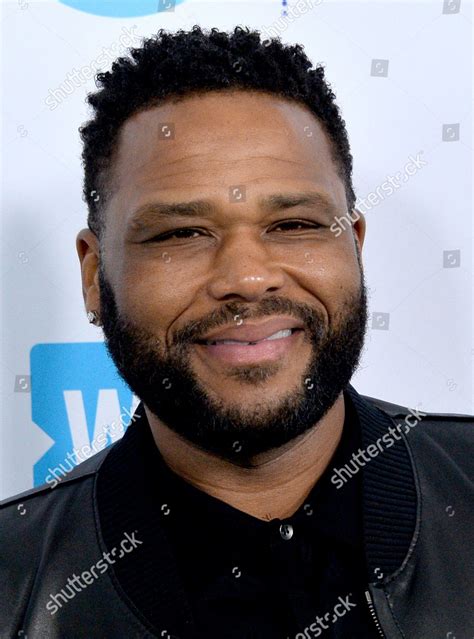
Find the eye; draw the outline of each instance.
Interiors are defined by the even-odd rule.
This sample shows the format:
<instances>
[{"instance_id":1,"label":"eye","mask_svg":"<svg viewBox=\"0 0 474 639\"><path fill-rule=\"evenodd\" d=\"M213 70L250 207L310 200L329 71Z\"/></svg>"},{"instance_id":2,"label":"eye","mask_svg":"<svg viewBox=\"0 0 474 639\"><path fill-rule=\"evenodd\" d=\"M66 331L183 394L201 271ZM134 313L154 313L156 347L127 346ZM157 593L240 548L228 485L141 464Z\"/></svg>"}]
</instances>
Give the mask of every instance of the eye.
<instances>
[{"instance_id":1,"label":"eye","mask_svg":"<svg viewBox=\"0 0 474 639\"><path fill-rule=\"evenodd\" d=\"M284 221L277 223L277 225L273 227L273 230L281 229L285 230L302 230L306 228L316 228L314 229L322 228L323 225L313 222L309 222L302 220L287 220L289 221Z\"/></svg>"},{"instance_id":2,"label":"eye","mask_svg":"<svg viewBox=\"0 0 474 639\"><path fill-rule=\"evenodd\" d=\"M188 239L193 237L197 237L199 233L201 233L200 229L190 228L181 228L177 229L171 230L164 233L153 237L145 242L161 242L171 238L182 239Z\"/></svg>"}]
</instances>

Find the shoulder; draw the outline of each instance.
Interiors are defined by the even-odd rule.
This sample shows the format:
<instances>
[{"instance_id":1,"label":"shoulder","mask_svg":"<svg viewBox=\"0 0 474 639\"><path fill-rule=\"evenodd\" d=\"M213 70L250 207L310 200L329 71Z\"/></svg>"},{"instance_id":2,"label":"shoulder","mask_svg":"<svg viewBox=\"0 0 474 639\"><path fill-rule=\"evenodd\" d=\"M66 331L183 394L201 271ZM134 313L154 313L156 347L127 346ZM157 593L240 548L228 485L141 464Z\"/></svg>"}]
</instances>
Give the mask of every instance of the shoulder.
<instances>
[{"instance_id":1,"label":"shoulder","mask_svg":"<svg viewBox=\"0 0 474 639\"><path fill-rule=\"evenodd\" d=\"M474 415L459 413L446 413L430 411L428 409L412 408L367 396L360 396L390 417L401 434L405 434L405 439L412 451L420 453L423 451L429 454L434 458L439 454L449 457L455 463L467 469L472 463L474 456L468 452L474 445Z\"/></svg>"},{"instance_id":2,"label":"shoulder","mask_svg":"<svg viewBox=\"0 0 474 639\"><path fill-rule=\"evenodd\" d=\"M54 485L46 483L0 501L0 520L3 520L12 514L22 510L29 503L34 503L37 508L39 504L43 503L49 507L55 502L65 500L77 490L78 485L82 484L95 476L104 460L109 453L114 444L108 448L99 452L75 467L67 475Z\"/></svg>"},{"instance_id":3,"label":"shoulder","mask_svg":"<svg viewBox=\"0 0 474 639\"><path fill-rule=\"evenodd\" d=\"M93 512L94 490L97 473L111 446L80 464L69 473L54 487L48 484L43 485L11 497L0 502L0 546L3 550L0 554L0 582L20 585L21 579L30 580L37 571L43 558L53 556L60 546L59 539L70 539L77 526L88 525L91 517L88 513Z\"/></svg>"},{"instance_id":4,"label":"shoulder","mask_svg":"<svg viewBox=\"0 0 474 639\"><path fill-rule=\"evenodd\" d=\"M389 415L393 418L403 418L408 415L417 413L418 412L423 419L427 417L429 421L454 422L474 424L474 415L459 413L445 413L429 411L424 411L420 408L416 409L369 396L361 395L364 400L369 402Z\"/></svg>"},{"instance_id":5,"label":"shoulder","mask_svg":"<svg viewBox=\"0 0 474 639\"><path fill-rule=\"evenodd\" d=\"M52 588L51 584L63 583L71 572L64 558L76 553L96 553L96 513L94 495L98 471L113 445L100 452L77 466L54 486L46 484L21 493L0 502L0 581L5 595L0 603L0 627L4 622L13 623L12 616L25 614L30 601L38 597L41 589L53 588L47 592L55 592L60 586Z\"/></svg>"}]
</instances>

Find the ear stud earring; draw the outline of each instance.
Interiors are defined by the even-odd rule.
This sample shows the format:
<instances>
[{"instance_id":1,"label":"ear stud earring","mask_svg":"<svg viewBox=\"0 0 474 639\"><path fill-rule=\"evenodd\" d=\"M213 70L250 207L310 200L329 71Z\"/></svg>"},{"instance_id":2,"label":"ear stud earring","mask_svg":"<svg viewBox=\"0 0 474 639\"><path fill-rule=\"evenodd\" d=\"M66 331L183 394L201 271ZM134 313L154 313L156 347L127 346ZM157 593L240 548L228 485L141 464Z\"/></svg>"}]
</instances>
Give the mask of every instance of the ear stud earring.
<instances>
[{"instance_id":1,"label":"ear stud earring","mask_svg":"<svg viewBox=\"0 0 474 639\"><path fill-rule=\"evenodd\" d=\"M100 319L99 315L97 311L92 310L87 312L87 318L89 322L95 325L100 326Z\"/></svg>"}]
</instances>

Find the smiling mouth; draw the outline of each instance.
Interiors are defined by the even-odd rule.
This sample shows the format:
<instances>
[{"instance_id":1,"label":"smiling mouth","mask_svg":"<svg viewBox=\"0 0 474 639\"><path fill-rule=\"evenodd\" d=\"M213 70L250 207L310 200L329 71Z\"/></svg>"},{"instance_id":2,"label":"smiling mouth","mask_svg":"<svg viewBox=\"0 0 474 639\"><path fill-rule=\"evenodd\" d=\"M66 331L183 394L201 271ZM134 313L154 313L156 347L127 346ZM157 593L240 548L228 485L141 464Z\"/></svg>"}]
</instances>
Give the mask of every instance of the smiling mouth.
<instances>
[{"instance_id":1,"label":"smiling mouth","mask_svg":"<svg viewBox=\"0 0 474 639\"><path fill-rule=\"evenodd\" d=\"M215 340L196 340L196 343L207 346L224 345L233 345L242 346L255 345L267 341L272 341L286 338L297 332L300 332L304 329L298 328L292 328L290 329L282 329L262 339L254 341L248 341L227 339Z\"/></svg>"}]
</instances>

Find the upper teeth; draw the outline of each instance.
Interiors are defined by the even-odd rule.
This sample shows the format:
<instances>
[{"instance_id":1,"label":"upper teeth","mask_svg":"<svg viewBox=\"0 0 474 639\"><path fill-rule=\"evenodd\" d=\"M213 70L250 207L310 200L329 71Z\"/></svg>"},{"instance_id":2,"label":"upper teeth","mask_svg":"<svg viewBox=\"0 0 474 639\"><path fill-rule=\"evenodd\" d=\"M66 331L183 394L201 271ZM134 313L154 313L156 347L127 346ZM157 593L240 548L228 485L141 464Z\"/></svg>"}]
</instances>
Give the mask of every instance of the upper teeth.
<instances>
[{"instance_id":1,"label":"upper teeth","mask_svg":"<svg viewBox=\"0 0 474 639\"><path fill-rule=\"evenodd\" d=\"M243 345L254 344L261 341L281 339L290 336L292 332L292 329L282 329L267 337L253 342L244 341L227 339L228 340L209 340L205 343L210 344L239 344Z\"/></svg>"}]
</instances>

